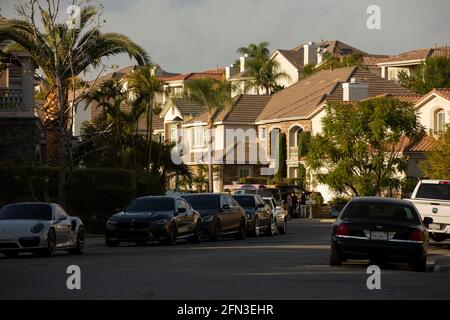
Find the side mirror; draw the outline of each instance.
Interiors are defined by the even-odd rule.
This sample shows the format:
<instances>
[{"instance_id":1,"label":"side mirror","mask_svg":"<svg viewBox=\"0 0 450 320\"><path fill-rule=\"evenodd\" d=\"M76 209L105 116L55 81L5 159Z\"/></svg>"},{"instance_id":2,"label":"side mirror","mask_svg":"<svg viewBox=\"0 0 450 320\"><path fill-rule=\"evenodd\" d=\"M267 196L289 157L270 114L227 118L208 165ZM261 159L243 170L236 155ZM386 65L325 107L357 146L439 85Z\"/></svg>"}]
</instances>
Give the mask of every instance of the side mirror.
<instances>
[{"instance_id":1,"label":"side mirror","mask_svg":"<svg viewBox=\"0 0 450 320\"><path fill-rule=\"evenodd\" d=\"M428 228L434 221L431 217L425 217L423 221L425 226Z\"/></svg>"},{"instance_id":2,"label":"side mirror","mask_svg":"<svg viewBox=\"0 0 450 320\"><path fill-rule=\"evenodd\" d=\"M116 213L118 213L123 211L125 209L119 208L118 208L113 211Z\"/></svg>"},{"instance_id":3,"label":"side mirror","mask_svg":"<svg viewBox=\"0 0 450 320\"><path fill-rule=\"evenodd\" d=\"M231 206L228 204L224 204L222 207L223 210L227 210L231 209Z\"/></svg>"},{"instance_id":4,"label":"side mirror","mask_svg":"<svg viewBox=\"0 0 450 320\"><path fill-rule=\"evenodd\" d=\"M178 214L182 213L181 214L188 212L187 211L187 209L185 208L179 208L177 211Z\"/></svg>"}]
</instances>

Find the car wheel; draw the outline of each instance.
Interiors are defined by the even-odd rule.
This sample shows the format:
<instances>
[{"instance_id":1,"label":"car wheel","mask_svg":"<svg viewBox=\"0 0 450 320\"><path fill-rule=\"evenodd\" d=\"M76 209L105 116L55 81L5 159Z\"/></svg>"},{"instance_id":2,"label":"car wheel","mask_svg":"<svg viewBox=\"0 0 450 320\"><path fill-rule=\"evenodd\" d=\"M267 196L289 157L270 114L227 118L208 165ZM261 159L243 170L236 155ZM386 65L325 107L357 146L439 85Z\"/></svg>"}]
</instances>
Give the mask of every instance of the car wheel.
<instances>
[{"instance_id":1,"label":"car wheel","mask_svg":"<svg viewBox=\"0 0 450 320\"><path fill-rule=\"evenodd\" d=\"M15 251L6 251L8 252L3 252L4 255L8 258L17 258L19 254L19 252Z\"/></svg>"},{"instance_id":2,"label":"car wheel","mask_svg":"<svg viewBox=\"0 0 450 320\"><path fill-rule=\"evenodd\" d=\"M54 230L55 229L50 229L47 236L47 241L46 248L41 250L40 253L41 256L47 257L51 257L56 249L56 234Z\"/></svg>"},{"instance_id":3,"label":"car wheel","mask_svg":"<svg viewBox=\"0 0 450 320\"><path fill-rule=\"evenodd\" d=\"M83 227L80 227L78 231L77 239L75 248L69 250L69 254L76 255L80 255L84 254L85 240L85 231Z\"/></svg>"},{"instance_id":4,"label":"car wheel","mask_svg":"<svg viewBox=\"0 0 450 320\"><path fill-rule=\"evenodd\" d=\"M270 223L266 230L266 235L272 237L270 236L274 236L277 232L278 227L277 226L276 220L271 216L270 219Z\"/></svg>"},{"instance_id":5,"label":"car wheel","mask_svg":"<svg viewBox=\"0 0 450 320\"><path fill-rule=\"evenodd\" d=\"M283 224L281 228L279 228L279 233L283 235L285 235L287 232L287 221L286 217L283 221Z\"/></svg>"},{"instance_id":6,"label":"car wheel","mask_svg":"<svg viewBox=\"0 0 450 320\"><path fill-rule=\"evenodd\" d=\"M118 247L120 244L120 242L116 240L110 240L106 239L105 242L106 246L109 247Z\"/></svg>"},{"instance_id":7,"label":"car wheel","mask_svg":"<svg viewBox=\"0 0 450 320\"><path fill-rule=\"evenodd\" d=\"M418 272L426 272L427 264L427 260L426 256L424 259L423 257L411 263L410 266L413 270L413 271Z\"/></svg>"},{"instance_id":8,"label":"car wheel","mask_svg":"<svg viewBox=\"0 0 450 320\"><path fill-rule=\"evenodd\" d=\"M329 265L332 266L341 266L342 264L342 260L340 256L340 255L336 249L334 245L332 245L331 248L329 260Z\"/></svg>"},{"instance_id":9,"label":"car wheel","mask_svg":"<svg viewBox=\"0 0 450 320\"><path fill-rule=\"evenodd\" d=\"M239 228L239 232L237 234L236 238L239 240L244 240L246 237L246 225L245 220L241 220L241 223Z\"/></svg>"},{"instance_id":10,"label":"car wheel","mask_svg":"<svg viewBox=\"0 0 450 320\"><path fill-rule=\"evenodd\" d=\"M202 239L202 234L201 225L202 224L198 223L195 232L190 240L190 242L195 243L201 243Z\"/></svg>"},{"instance_id":11,"label":"car wheel","mask_svg":"<svg viewBox=\"0 0 450 320\"><path fill-rule=\"evenodd\" d=\"M256 219L254 225L252 233L254 237L259 237L260 235L260 225L259 225L260 223L258 219Z\"/></svg>"},{"instance_id":12,"label":"car wheel","mask_svg":"<svg viewBox=\"0 0 450 320\"><path fill-rule=\"evenodd\" d=\"M210 237L209 237L211 241L217 241L220 239L221 233L221 225L219 220L216 220L210 234Z\"/></svg>"},{"instance_id":13,"label":"car wheel","mask_svg":"<svg viewBox=\"0 0 450 320\"><path fill-rule=\"evenodd\" d=\"M175 224L172 224L172 225L170 228L168 235L167 235L165 243L168 245L169 245L173 246L177 244L177 229Z\"/></svg>"}]
</instances>

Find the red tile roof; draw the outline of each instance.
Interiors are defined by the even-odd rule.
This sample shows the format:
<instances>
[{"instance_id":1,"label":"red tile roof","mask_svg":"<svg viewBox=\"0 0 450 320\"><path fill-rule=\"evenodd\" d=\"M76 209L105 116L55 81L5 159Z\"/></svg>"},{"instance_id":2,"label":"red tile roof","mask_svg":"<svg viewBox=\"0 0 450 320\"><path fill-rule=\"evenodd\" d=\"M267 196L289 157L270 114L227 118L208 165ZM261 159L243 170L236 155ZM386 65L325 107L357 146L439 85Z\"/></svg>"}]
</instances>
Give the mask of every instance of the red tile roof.
<instances>
[{"instance_id":1,"label":"red tile roof","mask_svg":"<svg viewBox=\"0 0 450 320\"><path fill-rule=\"evenodd\" d=\"M439 145L439 141L432 136L430 135L426 135L421 141L414 145L407 146L403 152L412 153L429 152L433 151L437 149Z\"/></svg>"}]
</instances>

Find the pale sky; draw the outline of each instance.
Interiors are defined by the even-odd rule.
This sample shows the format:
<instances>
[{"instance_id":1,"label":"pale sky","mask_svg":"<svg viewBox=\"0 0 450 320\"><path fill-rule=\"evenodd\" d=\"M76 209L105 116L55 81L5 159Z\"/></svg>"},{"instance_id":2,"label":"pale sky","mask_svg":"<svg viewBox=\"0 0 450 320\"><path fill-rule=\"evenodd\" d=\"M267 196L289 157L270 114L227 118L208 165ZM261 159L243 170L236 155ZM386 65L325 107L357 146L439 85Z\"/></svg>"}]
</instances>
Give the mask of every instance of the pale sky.
<instances>
[{"instance_id":1,"label":"pale sky","mask_svg":"<svg viewBox=\"0 0 450 320\"><path fill-rule=\"evenodd\" d=\"M251 42L269 41L272 49L290 49L304 42L326 40L340 40L369 53L394 54L413 49L441 45L450 44L450 0L321 0L185 0L92 0L91 3L101 3L105 6L104 17L107 21L104 31L114 31L126 34L146 49L154 62L160 64L165 70L180 73L204 70L231 64L237 58L236 49ZM381 9L381 30L369 30L366 25L368 15L366 11L369 5L378 5ZM16 0L1 0L2 15L10 18L15 15L13 7ZM132 63L125 55L113 58L112 62L123 67Z\"/></svg>"}]
</instances>

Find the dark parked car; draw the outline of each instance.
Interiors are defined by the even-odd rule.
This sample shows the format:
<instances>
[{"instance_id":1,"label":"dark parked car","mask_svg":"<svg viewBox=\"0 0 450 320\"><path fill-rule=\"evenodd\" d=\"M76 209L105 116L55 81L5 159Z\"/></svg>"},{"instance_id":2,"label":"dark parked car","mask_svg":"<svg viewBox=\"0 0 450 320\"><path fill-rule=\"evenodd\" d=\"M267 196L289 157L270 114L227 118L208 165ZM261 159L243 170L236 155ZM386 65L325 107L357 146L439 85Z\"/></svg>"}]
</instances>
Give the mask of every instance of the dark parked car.
<instances>
[{"instance_id":1,"label":"dark parked car","mask_svg":"<svg viewBox=\"0 0 450 320\"><path fill-rule=\"evenodd\" d=\"M207 234L210 240L215 241L219 239L223 235L234 235L239 239L244 239L246 234L246 217L244 209L231 197L227 195L217 194L195 194L191 195L186 195L182 197L189 202L193 208L199 212L202 218L202 231Z\"/></svg>"},{"instance_id":2,"label":"dark parked car","mask_svg":"<svg viewBox=\"0 0 450 320\"><path fill-rule=\"evenodd\" d=\"M332 230L331 239L332 244L330 258L330 266L339 266L348 259L368 259L376 263L385 261L400 262L407 262L416 271L425 271L429 241L429 237L426 225L432 223L432 219L427 219L423 222L413 204L407 201L384 198L354 198L341 212Z\"/></svg>"},{"instance_id":3,"label":"dark parked car","mask_svg":"<svg viewBox=\"0 0 450 320\"><path fill-rule=\"evenodd\" d=\"M271 236L277 233L277 225L273 215L272 210L265 202L261 196L257 195L234 195L233 197L245 210L247 217L247 231L253 236L258 237L260 234L260 230L265 231L266 235Z\"/></svg>"},{"instance_id":4,"label":"dark parked car","mask_svg":"<svg viewBox=\"0 0 450 320\"><path fill-rule=\"evenodd\" d=\"M107 221L105 239L106 237L106 245L112 247L118 246L122 242L133 242L137 244L144 244L149 241L160 241L174 246L179 238L185 238L193 242L200 242L202 237L201 232L201 218L199 213L193 209L189 203L183 199L176 197L143 197L135 200L124 210L114 215Z\"/></svg>"}]
</instances>

